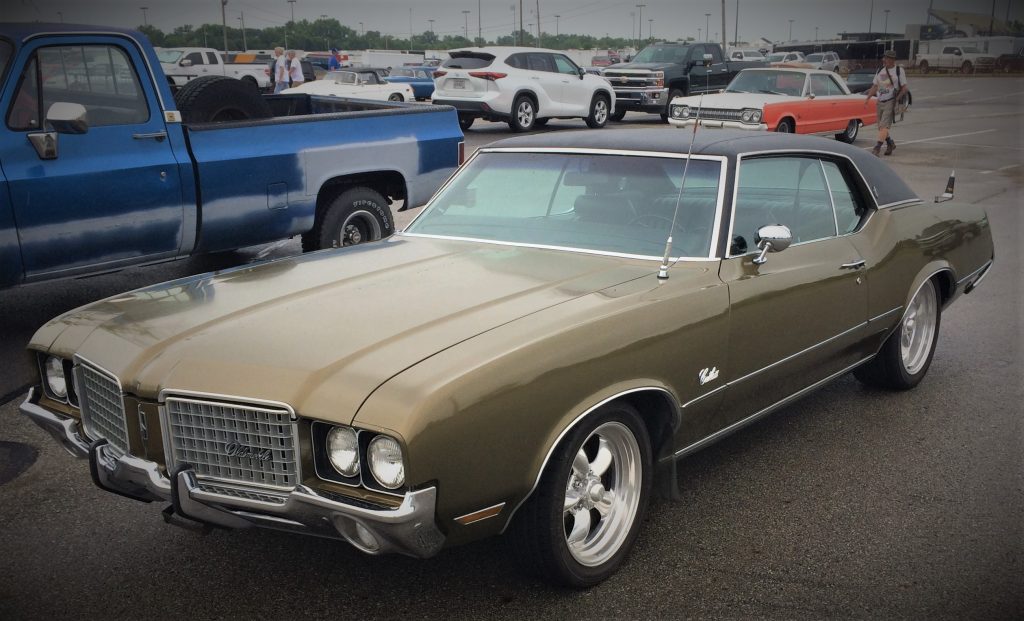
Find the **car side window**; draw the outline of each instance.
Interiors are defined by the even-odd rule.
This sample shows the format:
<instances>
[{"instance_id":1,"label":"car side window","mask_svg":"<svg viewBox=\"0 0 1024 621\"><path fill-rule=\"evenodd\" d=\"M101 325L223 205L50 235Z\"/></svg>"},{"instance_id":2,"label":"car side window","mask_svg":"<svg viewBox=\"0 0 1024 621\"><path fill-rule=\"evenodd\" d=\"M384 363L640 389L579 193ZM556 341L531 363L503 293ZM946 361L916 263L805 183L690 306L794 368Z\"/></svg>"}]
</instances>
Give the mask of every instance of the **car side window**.
<instances>
[{"instance_id":1,"label":"car side window","mask_svg":"<svg viewBox=\"0 0 1024 621\"><path fill-rule=\"evenodd\" d=\"M216 54L213 52L206 52L207 62L209 64L218 64L217 57L216 59Z\"/></svg>"},{"instance_id":2,"label":"car side window","mask_svg":"<svg viewBox=\"0 0 1024 621\"><path fill-rule=\"evenodd\" d=\"M523 54L513 54L505 61L508 66L516 68L521 69L526 69L527 65Z\"/></svg>"},{"instance_id":3,"label":"car side window","mask_svg":"<svg viewBox=\"0 0 1024 621\"><path fill-rule=\"evenodd\" d=\"M707 49L709 49L712 56L712 63L719 63L723 62L723 60L720 48L716 46L711 46Z\"/></svg>"},{"instance_id":4,"label":"car side window","mask_svg":"<svg viewBox=\"0 0 1024 621\"><path fill-rule=\"evenodd\" d=\"M844 95L846 94L834 75L828 75L828 94L831 95Z\"/></svg>"},{"instance_id":5,"label":"car side window","mask_svg":"<svg viewBox=\"0 0 1024 621\"><path fill-rule=\"evenodd\" d=\"M185 56L182 60L186 60L190 61L193 66L203 64L203 57L201 53L197 52L193 52Z\"/></svg>"},{"instance_id":6,"label":"car side window","mask_svg":"<svg viewBox=\"0 0 1024 621\"><path fill-rule=\"evenodd\" d=\"M573 75L578 75L578 68L569 59L562 55L552 55L552 57L559 73Z\"/></svg>"},{"instance_id":7,"label":"car side window","mask_svg":"<svg viewBox=\"0 0 1024 621\"><path fill-rule=\"evenodd\" d=\"M757 230L764 225L781 224L790 228L793 244L818 240L836 235L836 222L820 162L817 158L788 156L742 159L739 168L739 180L735 202L730 255L734 256L756 251Z\"/></svg>"},{"instance_id":8,"label":"car side window","mask_svg":"<svg viewBox=\"0 0 1024 621\"><path fill-rule=\"evenodd\" d=\"M703 56L705 52L705 46L701 45L694 45L691 49L689 58L691 62L696 62L699 66L703 61Z\"/></svg>"},{"instance_id":9,"label":"car side window","mask_svg":"<svg viewBox=\"0 0 1024 621\"><path fill-rule=\"evenodd\" d=\"M554 72L554 67L547 55L538 53L532 53L528 55L528 69L533 71Z\"/></svg>"},{"instance_id":10,"label":"car side window","mask_svg":"<svg viewBox=\"0 0 1024 621\"><path fill-rule=\"evenodd\" d=\"M851 184L844 173L836 163L829 161L823 161L822 163L829 186L830 193L835 212L838 231L840 235L851 233L856 230L866 210L859 194L851 189Z\"/></svg>"},{"instance_id":11,"label":"car side window","mask_svg":"<svg viewBox=\"0 0 1024 621\"><path fill-rule=\"evenodd\" d=\"M810 77L810 93L816 96L823 96L833 93L829 93L828 76L817 74L812 74Z\"/></svg>"},{"instance_id":12,"label":"car side window","mask_svg":"<svg viewBox=\"0 0 1024 621\"><path fill-rule=\"evenodd\" d=\"M92 127L141 123L149 120L149 108L137 76L125 52L116 46L100 45L53 47L40 48L28 63L19 83L12 107L8 114L8 127L17 130L39 129L47 111L54 102L79 103L86 108L88 124Z\"/></svg>"}]
</instances>

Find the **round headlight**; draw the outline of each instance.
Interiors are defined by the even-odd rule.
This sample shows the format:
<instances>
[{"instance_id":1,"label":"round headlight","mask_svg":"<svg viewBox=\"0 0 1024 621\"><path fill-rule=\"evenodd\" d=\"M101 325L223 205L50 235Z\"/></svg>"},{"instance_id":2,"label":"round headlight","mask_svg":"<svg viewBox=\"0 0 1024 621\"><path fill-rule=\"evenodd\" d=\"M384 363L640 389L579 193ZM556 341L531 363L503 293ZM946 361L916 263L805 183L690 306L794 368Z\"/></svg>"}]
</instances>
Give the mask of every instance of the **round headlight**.
<instances>
[{"instance_id":1,"label":"round headlight","mask_svg":"<svg viewBox=\"0 0 1024 621\"><path fill-rule=\"evenodd\" d=\"M762 111L760 110L754 110L753 112L752 110L751 121L754 122L760 122L762 115Z\"/></svg>"},{"instance_id":2,"label":"round headlight","mask_svg":"<svg viewBox=\"0 0 1024 621\"><path fill-rule=\"evenodd\" d=\"M357 436L354 429L347 427L335 427L328 432L326 441L328 457L333 467L342 475L348 477L358 476L360 469Z\"/></svg>"},{"instance_id":3,"label":"round headlight","mask_svg":"<svg viewBox=\"0 0 1024 621\"><path fill-rule=\"evenodd\" d=\"M47 385L52 395L62 399L67 398L67 382L64 373L62 360L53 356L47 358L45 365L45 370Z\"/></svg>"},{"instance_id":4,"label":"round headlight","mask_svg":"<svg viewBox=\"0 0 1024 621\"><path fill-rule=\"evenodd\" d=\"M404 465L400 447L397 441L389 437L381 435L374 438L368 446L368 455L370 471L376 480L387 489L395 489L403 485L405 481L404 474Z\"/></svg>"},{"instance_id":5,"label":"round headlight","mask_svg":"<svg viewBox=\"0 0 1024 621\"><path fill-rule=\"evenodd\" d=\"M683 118L688 118L690 115L690 110L689 106L683 105L685 106L681 106L680 117Z\"/></svg>"},{"instance_id":6,"label":"round headlight","mask_svg":"<svg viewBox=\"0 0 1024 621\"><path fill-rule=\"evenodd\" d=\"M744 122L750 122L751 120L752 115L752 111L748 110L744 110L741 115L741 120Z\"/></svg>"},{"instance_id":7,"label":"round headlight","mask_svg":"<svg viewBox=\"0 0 1024 621\"><path fill-rule=\"evenodd\" d=\"M672 116L675 118L680 118L682 114L682 111L683 107L681 106L673 106L672 109Z\"/></svg>"}]
</instances>

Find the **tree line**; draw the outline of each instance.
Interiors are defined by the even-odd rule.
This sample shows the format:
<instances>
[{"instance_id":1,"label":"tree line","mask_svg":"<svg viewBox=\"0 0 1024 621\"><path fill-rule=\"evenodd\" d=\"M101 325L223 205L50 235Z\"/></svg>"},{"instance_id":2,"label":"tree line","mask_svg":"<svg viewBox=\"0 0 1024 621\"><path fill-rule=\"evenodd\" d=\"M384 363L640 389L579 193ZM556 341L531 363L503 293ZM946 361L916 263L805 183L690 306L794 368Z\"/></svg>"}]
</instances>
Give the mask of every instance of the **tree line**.
<instances>
[{"instance_id":1,"label":"tree line","mask_svg":"<svg viewBox=\"0 0 1024 621\"><path fill-rule=\"evenodd\" d=\"M255 49L270 49L277 46L303 50L326 50L334 47L344 50L383 49L451 49L470 46L515 45L534 47L539 43L534 33L520 31L488 40L484 38L447 34L440 36L429 30L406 38L400 38L372 30L361 32L341 23L335 18L288 22L284 25L261 28L247 28L243 31L239 28L227 27L227 45L230 50ZM223 45L224 27L220 24L204 24L198 27L191 25L182 25L167 33L151 25L139 26L138 30L146 34L155 46L170 47L210 47L220 49ZM541 33L541 42L546 49L621 49L634 46L637 42L621 37L595 37L590 35Z\"/></svg>"}]
</instances>

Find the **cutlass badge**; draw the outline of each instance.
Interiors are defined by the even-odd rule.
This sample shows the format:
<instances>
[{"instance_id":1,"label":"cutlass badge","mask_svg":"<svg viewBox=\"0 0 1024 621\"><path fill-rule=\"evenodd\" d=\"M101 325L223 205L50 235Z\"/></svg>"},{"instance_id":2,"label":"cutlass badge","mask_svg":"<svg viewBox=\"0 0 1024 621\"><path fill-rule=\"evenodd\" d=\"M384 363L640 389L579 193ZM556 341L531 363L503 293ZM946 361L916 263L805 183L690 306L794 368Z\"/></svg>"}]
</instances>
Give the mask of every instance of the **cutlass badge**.
<instances>
[{"instance_id":1,"label":"cutlass badge","mask_svg":"<svg viewBox=\"0 0 1024 621\"><path fill-rule=\"evenodd\" d=\"M273 452L269 449L261 449L232 442L225 445L225 451L228 456L243 459L247 458L261 462L271 461Z\"/></svg>"},{"instance_id":2,"label":"cutlass badge","mask_svg":"<svg viewBox=\"0 0 1024 621\"><path fill-rule=\"evenodd\" d=\"M703 385L718 378L719 376L719 370L715 367L710 368L706 368L702 369L699 373L699 377L700 385Z\"/></svg>"}]
</instances>

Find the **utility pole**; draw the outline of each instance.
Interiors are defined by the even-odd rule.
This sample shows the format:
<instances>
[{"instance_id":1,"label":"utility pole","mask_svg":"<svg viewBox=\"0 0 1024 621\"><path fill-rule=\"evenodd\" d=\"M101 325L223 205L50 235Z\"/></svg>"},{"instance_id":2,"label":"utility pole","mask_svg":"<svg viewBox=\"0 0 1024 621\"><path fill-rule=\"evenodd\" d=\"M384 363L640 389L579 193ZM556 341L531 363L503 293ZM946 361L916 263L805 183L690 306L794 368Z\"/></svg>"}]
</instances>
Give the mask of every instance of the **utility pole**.
<instances>
[{"instance_id":1,"label":"utility pole","mask_svg":"<svg viewBox=\"0 0 1024 621\"><path fill-rule=\"evenodd\" d=\"M995 4L995 0L993 0L992 3L990 22L988 33L988 36L992 36L992 32L994 28ZM888 8L885 12L888 13Z\"/></svg>"},{"instance_id":2,"label":"utility pole","mask_svg":"<svg viewBox=\"0 0 1024 621\"><path fill-rule=\"evenodd\" d=\"M409 33L410 33L408 49L411 51L412 49L413 29L412 24L412 18L413 10L411 6L409 9Z\"/></svg>"},{"instance_id":3,"label":"utility pole","mask_svg":"<svg viewBox=\"0 0 1024 621\"><path fill-rule=\"evenodd\" d=\"M653 18L649 18L649 40L653 42Z\"/></svg>"},{"instance_id":4,"label":"utility pole","mask_svg":"<svg viewBox=\"0 0 1024 621\"><path fill-rule=\"evenodd\" d=\"M884 9L885 16L883 32L888 32L888 19L891 9ZM994 9L994 0L993 1L993 11ZM991 26L990 29L991 31Z\"/></svg>"},{"instance_id":5,"label":"utility pole","mask_svg":"<svg viewBox=\"0 0 1024 621\"><path fill-rule=\"evenodd\" d=\"M795 20L793 19L789 19L789 35L787 41L791 41L793 40L792 35L792 26Z\"/></svg>"},{"instance_id":6,"label":"utility pole","mask_svg":"<svg viewBox=\"0 0 1024 621\"><path fill-rule=\"evenodd\" d=\"M723 55L727 49L726 15L725 12L726 8L725 4L726 0L721 0L722 23L721 36L721 43Z\"/></svg>"},{"instance_id":7,"label":"utility pole","mask_svg":"<svg viewBox=\"0 0 1024 621\"><path fill-rule=\"evenodd\" d=\"M734 39L733 46L739 46L738 33L738 22L739 4L739 0L736 0L735 24L734 27Z\"/></svg>"},{"instance_id":8,"label":"utility pole","mask_svg":"<svg viewBox=\"0 0 1024 621\"><path fill-rule=\"evenodd\" d=\"M519 0L519 32L522 33L523 31L523 0ZM525 39L522 44L525 45Z\"/></svg>"},{"instance_id":9,"label":"utility pole","mask_svg":"<svg viewBox=\"0 0 1024 621\"><path fill-rule=\"evenodd\" d=\"M636 12L631 10L630 14L632 21L630 40L631 40L631 44L637 40L636 33Z\"/></svg>"},{"instance_id":10,"label":"utility pole","mask_svg":"<svg viewBox=\"0 0 1024 621\"><path fill-rule=\"evenodd\" d=\"M871 0L870 4L869 17L869 21L868 34L872 33L873 19L873 12L874 0Z\"/></svg>"},{"instance_id":11,"label":"utility pole","mask_svg":"<svg viewBox=\"0 0 1024 621\"><path fill-rule=\"evenodd\" d=\"M536 0L537 17L538 35L538 40L537 47L542 47L541 32L541 16L539 6L539 0Z\"/></svg>"},{"instance_id":12,"label":"utility pole","mask_svg":"<svg viewBox=\"0 0 1024 621\"><path fill-rule=\"evenodd\" d=\"M512 31L513 37L513 46L518 46L518 34L516 28L516 6L514 2L511 6L511 8L513 15Z\"/></svg>"},{"instance_id":13,"label":"utility pole","mask_svg":"<svg viewBox=\"0 0 1024 621\"><path fill-rule=\"evenodd\" d=\"M141 6L143 7L139 7L142 12L144 24L144 26L148 26L147 16L147 12L149 7L145 6Z\"/></svg>"},{"instance_id":14,"label":"utility pole","mask_svg":"<svg viewBox=\"0 0 1024 621\"><path fill-rule=\"evenodd\" d=\"M468 14L472 11L466 10L461 11L464 15L464 34L466 39L468 40Z\"/></svg>"},{"instance_id":15,"label":"utility pole","mask_svg":"<svg viewBox=\"0 0 1024 621\"><path fill-rule=\"evenodd\" d=\"M705 13L706 19L706 23L705 27L704 34L706 40L710 40L709 20L711 13Z\"/></svg>"},{"instance_id":16,"label":"utility pole","mask_svg":"<svg viewBox=\"0 0 1024 621\"><path fill-rule=\"evenodd\" d=\"M63 15L62 11L58 11L56 12L59 18L60 23L63 23Z\"/></svg>"},{"instance_id":17,"label":"utility pole","mask_svg":"<svg viewBox=\"0 0 1024 621\"><path fill-rule=\"evenodd\" d=\"M290 4L291 12L291 21L293 24L295 20L294 9L295 4L296 0L288 0L286 1Z\"/></svg>"},{"instance_id":18,"label":"utility pole","mask_svg":"<svg viewBox=\"0 0 1024 621\"><path fill-rule=\"evenodd\" d=\"M430 31L432 35L434 31L433 23L437 20L433 19L428 19ZM362 22L360 22L360 26L362 26Z\"/></svg>"},{"instance_id":19,"label":"utility pole","mask_svg":"<svg viewBox=\"0 0 1024 621\"><path fill-rule=\"evenodd\" d=\"M221 0L222 10L222 22L223 42L224 52L226 56L228 49L227 31L226 22L226 6L229 0Z\"/></svg>"},{"instance_id":20,"label":"utility pole","mask_svg":"<svg viewBox=\"0 0 1024 621\"><path fill-rule=\"evenodd\" d=\"M244 21L244 11L241 11L238 19L239 19L241 27L243 40L243 51L247 51L247 44L245 28Z\"/></svg>"},{"instance_id":21,"label":"utility pole","mask_svg":"<svg viewBox=\"0 0 1024 621\"><path fill-rule=\"evenodd\" d=\"M557 14L553 16L556 18L556 37L560 36L559 35L559 21L560 15Z\"/></svg>"},{"instance_id":22,"label":"utility pole","mask_svg":"<svg viewBox=\"0 0 1024 621\"><path fill-rule=\"evenodd\" d=\"M479 39L478 43L483 46L482 29L482 23L481 4L481 0L478 0L478 39Z\"/></svg>"},{"instance_id":23,"label":"utility pole","mask_svg":"<svg viewBox=\"0 0 1024 621\"><path fill-rule=\"evenodd\" d=\"M639 29L637 32L637 48L641 47L640 46L640 41L642 38L642 10L647 4L637 4L636 6L639 10L639 18L638 16Z\"/></svg>"}]
</instances>

